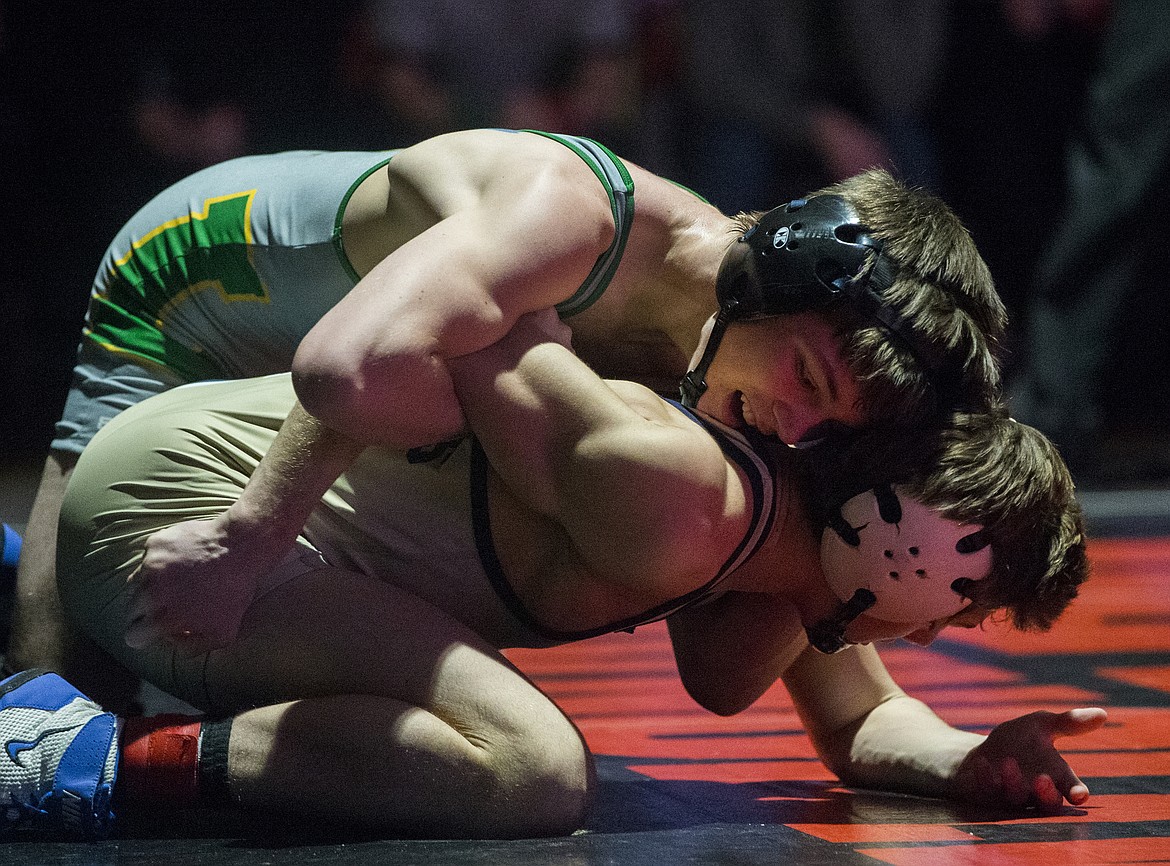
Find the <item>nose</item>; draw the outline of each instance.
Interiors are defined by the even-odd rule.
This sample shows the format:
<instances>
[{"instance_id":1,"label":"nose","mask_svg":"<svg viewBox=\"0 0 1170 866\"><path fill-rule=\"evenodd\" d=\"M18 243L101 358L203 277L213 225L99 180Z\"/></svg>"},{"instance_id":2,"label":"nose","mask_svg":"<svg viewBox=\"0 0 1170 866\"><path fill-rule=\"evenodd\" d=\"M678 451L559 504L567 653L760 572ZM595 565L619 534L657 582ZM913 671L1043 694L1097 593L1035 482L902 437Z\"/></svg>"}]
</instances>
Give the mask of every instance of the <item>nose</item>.
<instances>
[{"instance_id":1,"label":"nose","mask_svg":"<svg viewBox=\"0 0 1170 866\"><path fill-rule=\"evenodd\" d=\"M773 418L776 430L782 433L781 437L787 444L794 445L821 436L816 431L827 419L823 411L809 402L801 400L786 405L779 403L773 405Z\"/></svg>"},{"instance_id":2,"label":"nose","mask_svg":"<svg viewBox=\"0 0 1170 866\"><path fill-rule=\"evenodd\" d=\"M946 620L938 620L933 622L928 626L909 633L903 639L920 646L926 647L933 643L946 624Z\"/></svg>"}]
</instances>

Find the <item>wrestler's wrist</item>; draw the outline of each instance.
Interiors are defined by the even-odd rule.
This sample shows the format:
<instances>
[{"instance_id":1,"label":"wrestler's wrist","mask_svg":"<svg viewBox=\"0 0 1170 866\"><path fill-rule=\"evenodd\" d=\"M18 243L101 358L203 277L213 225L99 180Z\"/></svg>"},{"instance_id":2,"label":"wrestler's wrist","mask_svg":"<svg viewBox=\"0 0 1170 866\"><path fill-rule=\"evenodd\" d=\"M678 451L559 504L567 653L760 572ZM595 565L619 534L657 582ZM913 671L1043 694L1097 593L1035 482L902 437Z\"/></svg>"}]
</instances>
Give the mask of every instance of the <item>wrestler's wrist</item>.
<instances>
[{"instance_id":1,"label":"wrestler's wrist","mask_svg":"<svg viewBox=\"0 0 1170 866\"><path fill-rule=\"evenodd\" d=\"M237 502L216 519L216 530L224 546L231 548L246 545L254 549L283 549L292 543L303 525L303 521L290 520L265 510L248 507Z\"/></svg>"}]
</instances>

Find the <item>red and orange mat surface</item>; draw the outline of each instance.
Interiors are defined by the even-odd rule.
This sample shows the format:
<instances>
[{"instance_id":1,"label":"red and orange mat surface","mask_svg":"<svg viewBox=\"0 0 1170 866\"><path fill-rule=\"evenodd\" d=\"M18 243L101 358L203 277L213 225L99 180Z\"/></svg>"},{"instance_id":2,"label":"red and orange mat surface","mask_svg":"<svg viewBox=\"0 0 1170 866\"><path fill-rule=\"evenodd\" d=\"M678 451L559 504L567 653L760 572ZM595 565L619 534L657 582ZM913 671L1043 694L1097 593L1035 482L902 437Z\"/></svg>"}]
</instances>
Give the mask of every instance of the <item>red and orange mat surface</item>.
<instances>
[{"instance_id":1,"label":"red and orange mat surface","mask_svg":"<svg viewBox=\"0 0 1170 866\"><path fill-rule=\"evenodd\" d=\"M793 864L930 864L1062 864L1170 863L1170 537L1094 541L1090 548L1095 574L1065 618L1047 635L1020 635L998 625L983 631L953 630L927 649L898 644L882 651L896 679L953 725L980 732L1031 710L1103 705L1109 712L1108 724L1092 735L1062 741L1067 755L1092 792L1089 803L1050 817L988 808L963 808L947 802L844 788L819 764L783 689L776 686L748 711L729 719L711 715L694 704L678 683L664 627L654 626L553 650L509 653L574 718L599 759L600 795L588 829L571 837L507 842L320 838L257 822L227 822L222 815L190 815L158 825L124 823L121 837L92 846L33 840L0 844L0 862L27 864L437 864L545 864L641 866Z\"/></svg>"},{"instance_id":2,"label":"red and orange mat surface","mask_svg":"<svg viewBox=\"0 0 1170 866\"><path fill-rule=\"evenodd\" d=\"M983 631L952 629L928 649L894 643L882 653L897 682L955 726L984 733L998 723L1033 710L1102 705L1110 713L1106 726L1094 734L1060 741L1072 765L1093 792L1088 803L1053 817L961 808L944 802L842 789L818 761L783 688L775 687L747 712L723 719L701 711L684 693L675 675L665 629L654 627L552 651L515 653L514 658L570 713L601 760L605 793L596 818L597 832L668 830L710 842L710 862L743 863L999 864L1004 863L1170 863L1170 538L1095 541L1091 546L1094 575L1062 621L1049 634L1025 635L994 625Z\"/></svg>"}]
</instances>

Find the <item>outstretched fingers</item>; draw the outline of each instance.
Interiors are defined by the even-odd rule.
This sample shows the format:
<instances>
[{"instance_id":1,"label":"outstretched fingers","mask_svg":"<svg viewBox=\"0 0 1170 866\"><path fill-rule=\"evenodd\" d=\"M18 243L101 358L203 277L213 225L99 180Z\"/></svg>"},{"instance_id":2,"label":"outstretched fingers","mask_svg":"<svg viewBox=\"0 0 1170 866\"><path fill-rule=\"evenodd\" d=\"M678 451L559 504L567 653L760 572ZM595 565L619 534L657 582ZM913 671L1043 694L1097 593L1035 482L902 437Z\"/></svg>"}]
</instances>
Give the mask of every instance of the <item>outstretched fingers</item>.
<instances>
[{"instance_id":1,"label":"outstretched fingers","mask_svg":"<svg viewBox=\"0 0 1170 866\"><path fill-rule=\"evenodd\" d=\"M1052 738L1056 739L1065 736L1075 736L1090 733L1102 727L1107 719L1107 714L1105 710L1100 708L1079 708L1052 715Z\"/></svg>"},{"instance_id":2,"label":"outstretched fingers","mask_svg":"<svg viewBox=\"0 0 1170 866\"><path fill-rule=\"evenodd\" d=\"M1058 713L1040 713L1035 716L1040 725L1040 732L1047 740L1050 748L1038 750L1039 760L1035 760L1027 774L1021 773L1018 764L1014 770L1004 770L1005 794L1014 805L1035 805L1043 811L1051 813L1062 809L1065 801L1073 805L1083 804L1089 798L1089 790L1056 749L1055 741L1063 737L1085 735L1100 728L1106 720L1105 710L1098 708L1080 708ZM1015 764L1015 759L1009 756L1004 762ZM1018 779L1014 772L1020 772Z\"/></svg>"},{"instance_id":3,"label":"outstretched fingers","mask_svg":"<svg viewBox=\"0 0 1170 866\"><path fill-rule=\"evenodd\" d=\"M1078 708L1054 715L1051 720L1051 736L1053 741L1062 737L1088 734L1101 728L1107 719L1107 712L1100 708ZM1090 790L1079 778L1072 768L1062 761L1060 769L1050 781L1061 796L1073 805L1079 805L1088 800ZM1056 807L1061 805L1058 801Z\"/></svg>"},{"instance_id":4,"label":"outstretched fingers","mask_svg":"<svg viewBox=\"0 0 1170 866\"><path fill-rule=\"evenodd\" d=\"M1058 750L1056 740L1064 737L1085 735L1100 728L1106 720L1106 712L1098 708L1081 708L1058 713L1036 712L1002 723L991 732L985 741L971 752L960 771L960 786L968 797L979 800L1004 803L1016 808L1035 807L1046 813L1058 812L1066 804L1081 805L1089 798L1089 791Z\"/></svg>"}]
</instances>

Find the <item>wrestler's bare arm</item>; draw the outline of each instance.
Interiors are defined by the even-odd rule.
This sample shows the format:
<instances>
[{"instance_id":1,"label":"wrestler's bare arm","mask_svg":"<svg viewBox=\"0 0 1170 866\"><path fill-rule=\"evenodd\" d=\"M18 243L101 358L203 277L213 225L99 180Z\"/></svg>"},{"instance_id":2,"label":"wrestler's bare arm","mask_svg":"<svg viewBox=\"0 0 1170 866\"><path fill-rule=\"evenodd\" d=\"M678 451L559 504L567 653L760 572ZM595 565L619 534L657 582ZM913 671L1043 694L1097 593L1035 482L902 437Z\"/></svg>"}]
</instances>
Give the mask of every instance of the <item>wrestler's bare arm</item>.
<instances>
[{"instance_id":1,"label":"wrestler's bare arm","mask_svg":"<svg viewBox=\"0 0 1170 866\"><path fill-rule=\"evenodd\" d=\"M614 227L607 199L600 184L580 184L564 163L552 162L545 170L511 173L482 163L455 183L447 183L433 204L451 212L382 260L306 337L296 355L293 372L303 404L291 413L238 501L215 520L180 523L147 540L147 557L137 579L157 587L186 585L208 580L238 582L236 611L208 641L210 646L229 640L257 580L283 557L321 495L368 443L408 447L441 441L463 430L463 420L446 367L447 358L471 352L498 340L524 312L549 306L571 295L589 273L597 256L612 239ZM579 159L566 164L580 171Z\"/></svg>"},{"instance_id":2,"label":"wrestler's bare arm","mask_svg":"<svg viewBox=\"0 0 1170 866\"><path fill-rule=\"evenodd\" d=\"M873 646L854 646L834 655L823 655L807 647L782 676L822 761L848 784L966 800L1038 806L1042 811L1058 811L1065 801L1078 805L1088 798L1088 790L1054 746L1054 739L1091 732L1104 724L1105 712L1098 709L1078 709L1059 713L1037 712L1002 723L986 736L951 728L923 703L906 695L891 679Z\"/></svg>"},{"instance_id":3,"label":"wrestler's bare arm","mask_svg":"<svg viewBox=\"0 0 1170 866\"><path fill-rule=\"evenodd\" d=\"M553 306L574 293L613 238L614 226L606 195L599 184L578 183L581 166L555 162L534 173L497 169L498 177L485 177L442 204L452 210L381 261L304 337L295 356L292 376L303 407L330 427L360 442L406 448L442 441L463 431L463 418L446 366L448 359L472 353L500 339L522 313Z\"/></svg>"},{"instance_id":4,"label":"wrestler's bare arm","mask_svg":"<svg viewBox=\"0 0 1170 866\"><path fill-rule=\"evenodd\" d=\"M473 184L476 174L489 175L491 167L485 164L457 183L442 184L438 178L420 177L442 191L432 205L452 209L449 215L403 244L370 271L303 339L294 361L293 378L302 405L290 415L241 497L213 530L225 542L234 537L264 556L256 566L273 563L282 555L325 490L368 443L407 448L442 441L463 431L464 422L445 364L448 358L476 351L500 338L524 312L549 306L573 294L613 235L612 217L600 185L580 187L553 165L542 176L509 176ZM410 165L412 157L406 151L396 159Z\"/></svg>"},{"instance_id":5,"label":"wrestler's bare arm","mask_svg":"<svg viewBox=\"0 0 1170 866\"><path fill-rule=\"evenodd\" d=\"M774 684L807 644L797 609L781 596L773 593L730 591L706 604L685 609L668 618L667 623L680 678L691 697L704 708L720 715L731 715L746 709Z\"/></svg>"},{"instance_id":6,"label":"wrestler's bare arm","mask_svg":"<svg viewBox=\"0 0 1170 866\"><path fill-rule=\"evenodd\" d=\"M794 600L801 596L809 582L820 580L820 542L797 487L797 475L788 450L774 453L776 512L768 543L758 554L742 565L722 585L727 591L710 602L679 611L667 620L679 674L690 695L702 706L723 716L736 713L751 705L778 680L806 644L805 633Z\"/></svg>"},{"instance_id":7,"label":"wrestler's bare arm","mask_svg":"<svg viewBox=\"0 0 1170 866\"><path fill-rule=\"evenodd\" d=\"M781 677L824 764L848 784L980 802L1036 806L1047 812L1058 811L1065 802L1080 804L1089 792L1053 745L1055 738L1092 732L1104 722L1103 710L1080 709L1059 713L1034 713L1002 723L987 737L950 727L922 702L908 696L893 682L873 646L855 646L830 657L809 649L795 612L774 595L730 592L710 604L678 613L668 621L683 683L699 703L715 712L728 715L745 708Z\"/></svg>"},{"instance_id":8,"label":"wrestler's bare arm","mask_svg":"<svg viewBox=\"0 0 1170 866\"><path fill-rule=\"evenodd\" d=\"M632 383L603 381L563 346L531 331L535 316L527 316L503 339L485 351L451 362L457 393L471 425L495 470L520 500L562 526L587 570L597 580L660 586L667 593L709 578L727 558L745 530L749 517L743 480L709 435L650 391Z\"/></svg>"}]
</instances>

